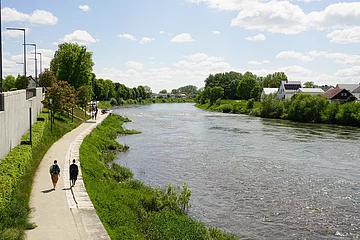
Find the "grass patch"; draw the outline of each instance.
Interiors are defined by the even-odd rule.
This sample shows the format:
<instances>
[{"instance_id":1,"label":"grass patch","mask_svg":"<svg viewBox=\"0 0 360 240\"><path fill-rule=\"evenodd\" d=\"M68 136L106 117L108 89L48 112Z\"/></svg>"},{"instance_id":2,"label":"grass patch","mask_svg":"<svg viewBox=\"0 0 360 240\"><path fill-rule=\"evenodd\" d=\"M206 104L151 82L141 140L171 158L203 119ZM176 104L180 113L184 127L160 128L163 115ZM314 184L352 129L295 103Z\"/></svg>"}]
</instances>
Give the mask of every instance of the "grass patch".
<instances>
[{"instance_id":1,"label":"grass patch","mask_svg":"<svg viewBox=\"0 0 360 240\"><path fill-rule=\"evenodd\" d=\"M29 222L29 215L31 210L29 206L29 202L33 180L37 169L44 155L53 144L65 134L73 129L83 122L75 119L72 123L70 118L61 116L56 119L53 125L53 132L50 131L49 112L45 109L38 117L42 120L34 123L32 127L32 139L33 147L27 144L17 146L9 152L5 158L0 160L0 239L18 240L24 239L24 230L36 227L33 223ZM30 135L29 131L22 138L22 142L26 143L30 141Z\"/></svg>"},{"instance_id":2,"label":"grass patch","mask_svg":"<svg viewBox=\"0 0 360 240\"><path fill-rule=\"evenodd\" d=\"M83 176L87 191L96 209L97 213L105 227L111 239L137 239L135 240L148 239L152 240L159 239L163 240L186 239L218 239L231 240L236 238L212 227L208 228L203 224L189 217L185 214L188 207L191 193L191 189L188 189L186 183L181 187L174 187L170 184L166 189L157 188L153 189L148 186L144 185L141 181L132 179L133 175L129 169L119 165L112 163L113 155L120 151L126 151L127 147L119 144L115 139L120 134L138 133L137 132L124 130L122 126L124 122L129 120L113 114L109 116L95 129L85 138L80 148L80 158Z\"/></svg>"}]
</instances>

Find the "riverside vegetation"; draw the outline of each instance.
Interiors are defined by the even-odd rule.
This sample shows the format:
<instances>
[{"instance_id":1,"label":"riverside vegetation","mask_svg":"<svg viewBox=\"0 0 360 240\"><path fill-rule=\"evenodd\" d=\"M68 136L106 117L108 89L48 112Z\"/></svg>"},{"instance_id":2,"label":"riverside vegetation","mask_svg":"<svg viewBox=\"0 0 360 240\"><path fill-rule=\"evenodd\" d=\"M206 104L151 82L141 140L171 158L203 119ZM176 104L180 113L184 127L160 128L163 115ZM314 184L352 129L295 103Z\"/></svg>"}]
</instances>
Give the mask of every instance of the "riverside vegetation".
<instances>
[{"instance_id":1,"label":"riverside vegetation","mask_svg":"<svg viewBox=\"0 0 360 240\"><path fill-rule=\"evenodd\" d=\"M290 120L298 122L311 123L316 123L335 124L360 127L360 102L355 102L354 99L349 98L348 102L342 104L338 102L329 103L328 99L322 95L313 96L309 94L294 94L291 99L279 100L276 94L271 94L266 96L265 96L262 102L255 102L254 99L247 100L225 100L219 99L213 104L203 99L200 102L199 98L195 106L205 110L217 111L227 113L239 113L248 114L265 118L269 118Z\"/></svg>"},{"instance_id":2,"label":"riverside vegetation","mask_svg":"<svg viewBox=\"0 0 360 240\"><path fill-rule=\"evenodd\" d=\"M37 227L28 220L31 210L29 206L29 202L33 180L37 169L43 157L50 147L59 139L68 132L80 125L82 121L75 119L73 123L71 118L62 115L57 116L51 132L50 126L49 113L47 109L43 109L42 113L37 117L37 121L32 125L32 147L29 145L30 141L30 132L28 131L22 138L21 144L15 147L6 155L4 159L0 159L0 240L18 240L24 239L24 233L26 229L31 229ZM75 110L73 114L79 115L81 111Z\"/></svg>"},{"instance_id":3,"label":"riverside vegetation","mask_svg":"<svg viewBox=\"0 0 360 240\"><path fill-rule=\"evenodd\" d=\"M181 187L175 187L169 184L167 188L152 188L145 185L140 181L132 178L134 174L127 168L113 163L116 153L125 151L129 148L118 143L116 139L119 134L134 134L139 132L131 130L126 130L122 128L123 122L131 121L118 115L112 115L107 117L104 121L85 138L80 148L80 158L83 176L87 191L96 209L97 213L105 227L111 239L148 239L153 240L157 239L161 240L172 239L208 239L232 240L237 239L234 235L229 235L216 228L208 227L186 215L187 211L190 207L189 203L191 192L186 183Z\"/></svg>"}]
</instances>

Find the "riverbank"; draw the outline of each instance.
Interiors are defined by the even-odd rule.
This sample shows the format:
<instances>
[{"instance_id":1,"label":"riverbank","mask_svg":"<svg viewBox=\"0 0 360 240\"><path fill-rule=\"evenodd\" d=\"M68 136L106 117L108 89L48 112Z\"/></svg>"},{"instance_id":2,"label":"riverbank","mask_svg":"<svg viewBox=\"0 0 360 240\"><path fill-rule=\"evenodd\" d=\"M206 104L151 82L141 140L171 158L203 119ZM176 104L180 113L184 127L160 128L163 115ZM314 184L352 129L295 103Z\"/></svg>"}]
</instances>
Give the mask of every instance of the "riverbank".
<instances>
[{"instance_id":1,"label":"riverbank","mask_svg":"<svg viewBox=\"0 0 360 240\"><path fill-rule=\"evenodd\" d=\"M86 185L87 191L95 207L99 216L109 235L113 239L225 239L232 240L238 238L225 234L216 228L208 227L186 215L186 212L190 198L191 191L185 183L181 188L169 185L167 189L153 189L139 181L132 178L133 174L129 169L118 165L113 162L116 153L127 150L128 146L123 146L116 142L117 135L122 134L133 134L138 132L123 129L122 124L129 120L116 115L110 116L87 137L85 138L80 150L80 158L83 176Z\"/></svg>"},{"instance_id":2,"label":"riverbank","mask_svg":"<svg viewBox=\"0 0 360 240\"><path fill-rule=\"evenodd\" d=\"M4 159L0 160L0 225L0 239L24 239L24 231L36 227L29 219L31 211L29 203L34 177L39 165L45 154L52 145L64 135L80 125L82 121L75 119L72 123L72 119L64 116L57 116L54 124L50 124L48 111L44 108L43 111L37 118L39 120L32 125L32 146L29 145L30 136L30 132L23 136L21 144L12 149ZM77 109L74 113L78 114Z\"/></svg>"},{"instance_id":3,"label":"riverbank","mask_svg":"<svg viewBox=\"0 0 360 240\"><path fill-rule=\"evenodd\" d=\"M327 98L321 95L313 96L309 94L297 94L290 99L284 100L280 100L276 97L270 95L265 97L262 102L255 102L252 100L217 100L215 104L206 103L202 104L198 103L195 106L201 109L226 113L243 114L247 114L264 118L281 119L304 123L314 123L333 124L345 126L351 126L360 127L360 102L351 101L346 103L334 102L330 103Z\"/></svg>"}]
</instances>

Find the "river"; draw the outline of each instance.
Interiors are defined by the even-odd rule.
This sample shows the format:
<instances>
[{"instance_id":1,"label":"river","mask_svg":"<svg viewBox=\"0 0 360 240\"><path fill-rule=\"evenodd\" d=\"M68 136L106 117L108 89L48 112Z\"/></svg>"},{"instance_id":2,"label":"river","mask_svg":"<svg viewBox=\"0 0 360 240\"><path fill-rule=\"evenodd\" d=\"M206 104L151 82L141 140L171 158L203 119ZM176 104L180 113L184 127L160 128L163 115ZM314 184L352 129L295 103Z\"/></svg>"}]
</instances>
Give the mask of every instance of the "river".
<instances>
[{"instance_id":1,"label":"river","mask_svg":"<svg viewBox=\"0 0 360 240\"><path fill-rule=\"evenodd\" d=\"M141 131L139 135L119 136L118 141L131 147L128 152L119 154L116 161L121 165L129 167L134 173L134 177L151 186L167 186L168 181L179 186L185 181L193 191L191 199L192 206L189 214L207 225L211 225L245 239L360 239L360 132L358 128L326 125L303 124L280 120L263 119L245 115L237 115L203 111L188 103L140 105L114 109L114 113L130 118L133 122L124 124L125 128Z\"/></svg>"}]
</instances>

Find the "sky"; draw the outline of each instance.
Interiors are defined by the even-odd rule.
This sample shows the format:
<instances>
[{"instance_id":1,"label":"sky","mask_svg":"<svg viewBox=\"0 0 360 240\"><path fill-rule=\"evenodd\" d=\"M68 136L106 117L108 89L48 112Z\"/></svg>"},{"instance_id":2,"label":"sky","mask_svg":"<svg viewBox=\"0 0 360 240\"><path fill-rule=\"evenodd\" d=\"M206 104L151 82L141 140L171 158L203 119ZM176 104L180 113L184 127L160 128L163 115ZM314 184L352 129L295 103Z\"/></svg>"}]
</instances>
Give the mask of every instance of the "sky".
<instances>
[{"instance_id":1,"label":"sky","mask_svg":"<svg viewBox=\"0 0 360 240\"><path fill-rule=\"evenodd\" d=\"M48 68L51 60L60 43L73 42L86 46L93 55L94 66L93 70L97 77L122 83L129 87L148 86L155 92L165 89L169 91L188 85L203 87L205 78L210 74L232 71L244 73L248 70L261 77L279 71L285 72L289 80L305 82L312 81L318 85L335 85L339 83L360 83L360 1L314 0L121 0L65 0L59 1L37 0L2 0L2 22L3 76L23 74L23 32L6 30L7 27L26 28L26 43L35 43L42 57L43 69ZM27 75L34 75L34 47L27 45Z\"/></svg>"}]
</instances>

